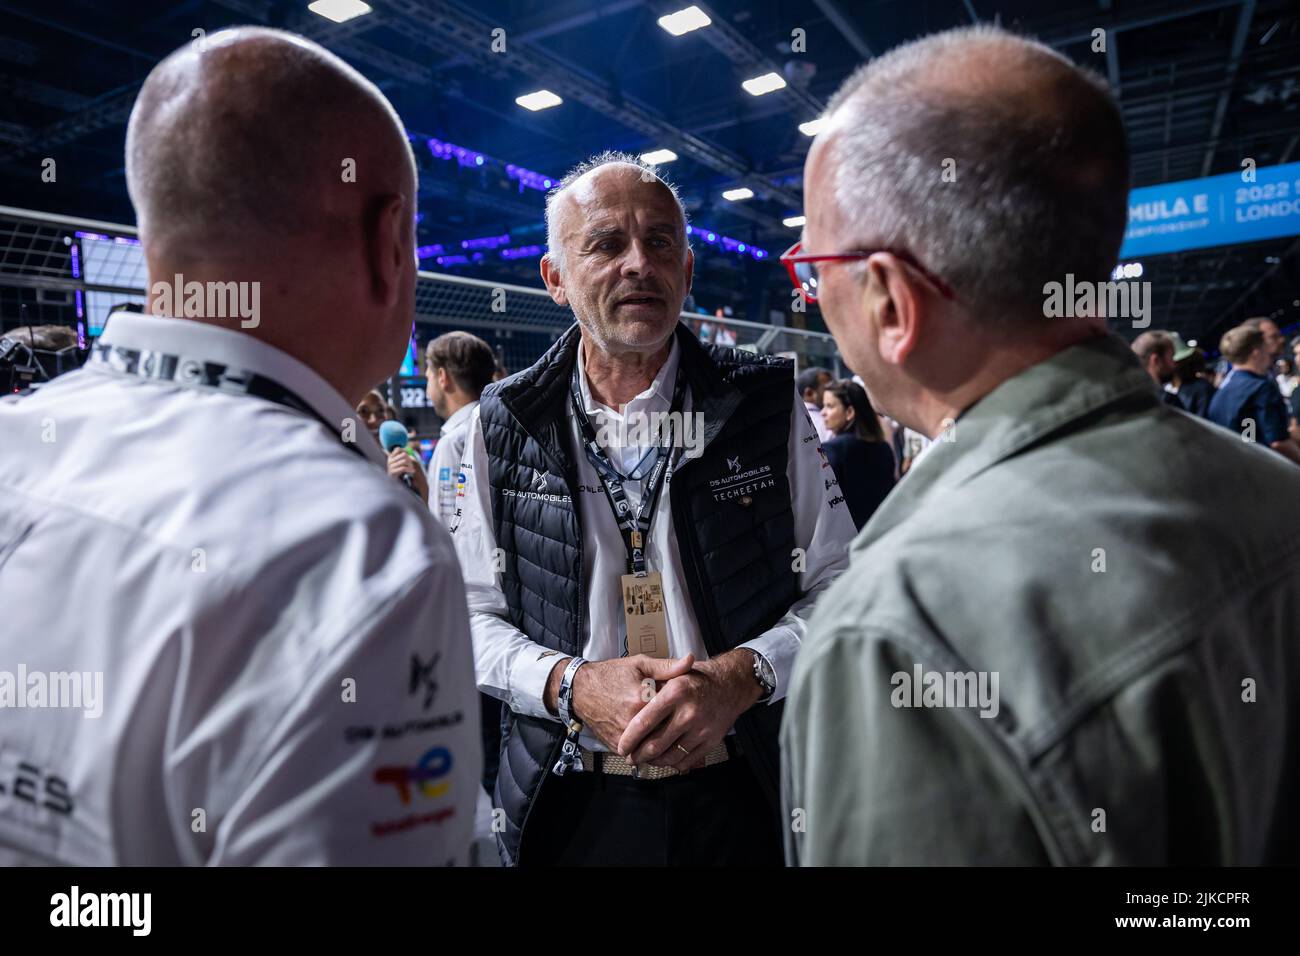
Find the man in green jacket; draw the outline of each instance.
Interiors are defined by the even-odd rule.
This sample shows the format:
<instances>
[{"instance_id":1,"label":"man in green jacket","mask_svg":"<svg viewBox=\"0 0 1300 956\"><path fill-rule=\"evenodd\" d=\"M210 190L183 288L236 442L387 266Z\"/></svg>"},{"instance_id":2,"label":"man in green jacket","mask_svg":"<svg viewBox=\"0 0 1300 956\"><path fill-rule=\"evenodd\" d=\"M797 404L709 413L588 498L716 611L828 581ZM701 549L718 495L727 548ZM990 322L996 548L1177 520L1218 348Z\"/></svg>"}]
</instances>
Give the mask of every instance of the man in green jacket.
<instances>
[{"instance_id":1,"label":"man in green jacket","mask_svg":"<svg viewBox=\"0 0 1300 956\"><path fill-rule=\"evenodd\" d=\"M1154 383L1098 315L1144 327L1138 302L1105 287L1125 229L1129 160L1119 112L1103 84L1048 48L988 27L927 37L871 61L841 89L807 161L805 247L786 254L797 284L815 296L848 364L863 377L875 408L935 440L853 543L850 566L819 604L794 670L782 734L788 861L799 864L1256 864L1297 860L1297 624L1300 620L1300 538L1279 518L1300 503L1300 470L1269 450L1162 405ZM1058 309L1060 287L1092 290L1077 308Z\"/></svg>"}]
</instances>

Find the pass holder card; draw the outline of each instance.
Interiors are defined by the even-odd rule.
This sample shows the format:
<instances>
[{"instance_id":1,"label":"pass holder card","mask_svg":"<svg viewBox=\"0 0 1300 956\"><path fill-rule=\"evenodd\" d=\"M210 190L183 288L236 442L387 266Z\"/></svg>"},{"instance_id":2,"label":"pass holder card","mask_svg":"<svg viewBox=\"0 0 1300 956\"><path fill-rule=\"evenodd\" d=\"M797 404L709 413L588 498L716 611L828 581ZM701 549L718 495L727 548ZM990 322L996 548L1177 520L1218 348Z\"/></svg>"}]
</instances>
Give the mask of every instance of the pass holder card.
<instances>
[{"instance_id":1,"label":"pass holder card","mask_svg":"<svg viewBox=\"0 0 1300 956\"><path fill-rule=\"evenodd\" d=\"M653 658L665 659L669 657L669 652L662 576L660 572L654 571L643 575L627 574L621 577L623 605L625 616L628 655L644 654Z\"/></svg>"}]
</instances>

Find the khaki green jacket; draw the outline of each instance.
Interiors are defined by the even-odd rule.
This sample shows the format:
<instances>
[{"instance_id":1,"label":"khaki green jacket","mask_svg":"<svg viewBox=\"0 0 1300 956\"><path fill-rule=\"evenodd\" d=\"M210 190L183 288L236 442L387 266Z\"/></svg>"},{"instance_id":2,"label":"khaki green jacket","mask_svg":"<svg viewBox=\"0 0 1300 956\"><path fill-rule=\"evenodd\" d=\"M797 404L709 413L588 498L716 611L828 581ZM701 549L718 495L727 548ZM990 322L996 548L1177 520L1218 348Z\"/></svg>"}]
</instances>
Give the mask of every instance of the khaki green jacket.
<instances>
[{"instance_id":1,"label":"khaki green jacket","mask_svg":"<svg viewBox=\"0 0 1300 956\"><path fill-rule=\"evenodd\" d=\"M965 412L894 490L852 544L850 568L822 598L796 663L781 734L788 862L799 864L1245 864L1297 861L1300 745L1297 662L1300 639L1300 468L1224 429L1166 407L1123 341L1110 336L1074 347L1013 377Z\"/></svg>"}]
</instances>

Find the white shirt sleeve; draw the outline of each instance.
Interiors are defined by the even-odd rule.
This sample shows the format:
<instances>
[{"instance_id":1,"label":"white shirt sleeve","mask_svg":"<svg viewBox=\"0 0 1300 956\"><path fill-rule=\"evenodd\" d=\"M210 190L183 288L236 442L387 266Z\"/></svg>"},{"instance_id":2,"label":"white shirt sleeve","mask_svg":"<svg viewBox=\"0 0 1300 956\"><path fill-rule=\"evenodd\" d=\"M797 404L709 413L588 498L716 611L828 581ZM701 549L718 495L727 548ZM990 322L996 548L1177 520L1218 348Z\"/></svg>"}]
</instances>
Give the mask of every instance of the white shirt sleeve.
<instances>
[{"instance_id":1,"label":"white shirt sleeve","mask_svg":"<svg viewBox=\"0 0 1300 956\"><path fill-rule=\"evenodd\" d=\"M306 662L317 675L274 724L241 778L247 782L217 826L208 865L467 865L482 766L478 700L471 681L472 659L460 573L449 555L413 576L399 592L367 606L339 626L341 636L318 662Z\"/></svg>"},{"instance_id":2,"label":"white shirt sleeve","mask_svg":"<svg viewBox=\"0 0 1300 956\"><path fill-rule=\"evenodd\" d=\"M457 519L456 515L459 466L464 457L465 431L458 430L454 433L442 435L439 440L432 455L427 473L429 488L429 509L446 527L454 529Z\"/></svg>"},{"instance_id":3,"label":"white shirt sleeve","mask_svg":"<svg viewBox=\"0 0 1300 956\"><path fill-rule=\"evenodd\" d=\"M474 653L476 680L480 690L504 701L515 713L560 721L545 708L544 692L551 670L561 658L558 652L547 650L509 622L507 601L500 584L498 553L491 516L490 485L479 411L476 407L468 429L461 469L465 474L464 495L458 502L460 516L453 537L464 575Z\"/></svg>"},{"instance_id":4,"label":"white shirt sleeve","mask_svg":"<svg viewBox=\"0 0 1300 956\"><path fill-rule=\"evenodd\" d=\"M838 575L848 567L848 547L857 533L833 472L821 448L820 439L801 398L796 393L792 415L787 473L791 491L795 544L802 553L791 556L791 562L802 559L798 585L803 595L771 629L741 645L762 655L772 664L777 680L776 690L767 703L775 703L785 697L791 672L815 603Z\"/></svg>"}]
</instances>

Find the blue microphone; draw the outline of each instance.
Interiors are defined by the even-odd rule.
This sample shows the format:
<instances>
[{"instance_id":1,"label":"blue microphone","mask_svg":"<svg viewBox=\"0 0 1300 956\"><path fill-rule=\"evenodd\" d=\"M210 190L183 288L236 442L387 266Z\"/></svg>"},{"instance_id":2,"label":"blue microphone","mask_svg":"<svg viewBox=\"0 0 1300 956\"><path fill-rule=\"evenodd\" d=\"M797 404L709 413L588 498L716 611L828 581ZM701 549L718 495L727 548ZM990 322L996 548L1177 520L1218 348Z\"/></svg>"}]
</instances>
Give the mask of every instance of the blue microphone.
<instances>
[{"instance_id":1,"label":"blue microphone","mask_svg":"<svg viewBox=\"0 0 1300 956\"><path fill-rule=\"evenodd\" d=\"M379 430L379 441L386 454L397 448L404 448L408 442L408 431L401 423L392 420L381 423ZM408 489L414 490L411 475L403 473L400 477Z\"/></svg>"}]
</instances>

